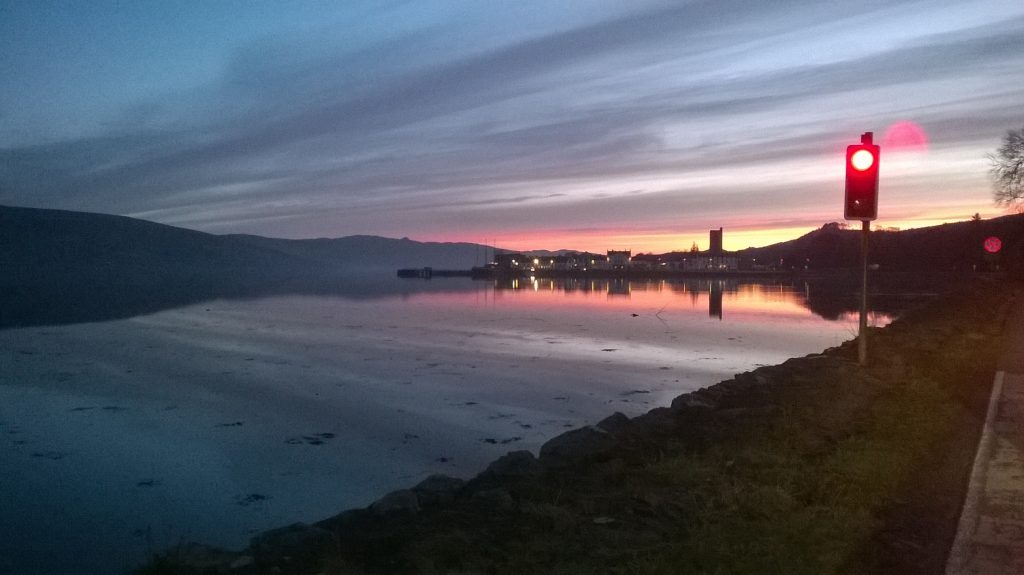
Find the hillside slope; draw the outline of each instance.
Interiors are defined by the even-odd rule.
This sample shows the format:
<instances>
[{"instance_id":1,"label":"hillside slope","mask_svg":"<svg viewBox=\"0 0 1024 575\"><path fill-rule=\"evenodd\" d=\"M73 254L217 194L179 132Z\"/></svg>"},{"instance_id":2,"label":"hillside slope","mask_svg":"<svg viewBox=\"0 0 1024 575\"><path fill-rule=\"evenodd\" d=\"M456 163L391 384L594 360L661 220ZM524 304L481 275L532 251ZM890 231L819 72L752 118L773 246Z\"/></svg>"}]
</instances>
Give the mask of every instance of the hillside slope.
<instances>
[{"instance_id":1,"label":"hillside slope","mask_svg":"<svg viewBox=\"0 0 1024 575\"><path fill-rule=\"evenodd\" d=\"M407 238L397 239L365 235L357 235L338 238L327 238L292 240L271 238L249 235L232 235L223 237L245 246L266 249L332 266L341 266L350 271L387 272L391 273L400 268L423 267L427 266L442 269L465 269L485 263L485 252L489 255L493 253L490 248L470 243L445 243L413 241Z\"/></svg>"},{"instance_id":2,"label":"hillside slope","mask_svg":"<svg viewBox=\"0 0 1024 575\"><path fill-rule=\"evenodd\" d=\"M471 244L435 244L367 236L309 240L285 240L242 235L216 235L115 215L0 206L0 327L80 322L122 318L221 297L247 297L291 293L366 293L367 276L392 277L399 266L422 266L468 268L482 260L484 247ZM387 291L378 285L374 292Z\"/></svg>"},{"instance_id":3,"label":"hillside slope","mask_svg":"<svg viewBox=\"0 0 1024 575\"><path fill-rule=\"evenodd\" d=\"M120 216L51 210L3 207L0 211L0 262L6 271L0 282L7 286L43 285L64 282L116 281L132 285L150 285L168 281L196 281L253 276L311 266L311 262L270 249L246 245L228 238Z\"/></svg>"},{"instance_id":4,"label":"hillside slope","mask_svg":"<svg viewBox=\"0 0 1024 575\"><path fill-rule=\"evenodd\" d=\"M996 235L1004 243L999 259L1004 268L1019 269L1024 249L1024 213L986 220L967 221L901 231L872 231L870 235L870 260L886 270L967 271L987 265L992 258L985 255L982 245L985 238ZM777 265L781 260L783 267L816 269L851 268L859 266L861 230L857 229L841 229L838 225L830 224L794 240L759 248L750 248L737 252L739 256Z\"/></svg>"}]
</instances>

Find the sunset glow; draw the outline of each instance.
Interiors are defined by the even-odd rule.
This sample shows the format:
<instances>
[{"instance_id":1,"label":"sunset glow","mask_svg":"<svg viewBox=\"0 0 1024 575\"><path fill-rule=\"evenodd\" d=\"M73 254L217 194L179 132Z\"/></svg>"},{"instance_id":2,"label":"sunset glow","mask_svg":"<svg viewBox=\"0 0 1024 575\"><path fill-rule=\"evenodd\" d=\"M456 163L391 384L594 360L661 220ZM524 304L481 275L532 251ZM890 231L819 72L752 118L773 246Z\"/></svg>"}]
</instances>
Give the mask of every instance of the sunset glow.
<instances>
[{"instance_id":1,"label":"sunset glow","mask_svg":"<svg viewBox=\"0 0 1024 575\"><path fill-rule=\"evenodd\" d=\"M820 3L520 3L496 9L486 3L340 3L266 6L258 10L229 3L199 3L186 10L103 2L74 3L62 11L34 2L8 3L0 19L7 82L0 85L0 204L121 214L213 233L244 233L291 239L364 234L429 241L479 242L511 249L667 252L707 246L707 229L724 228L726 250L784 241L843 217L844 149L870 130L882 147L877 226L909 227L994 213L986 156L1019 120L1019 103L1024 100L1024 4L987 0L968 4L949 2L841 4L822 9Z\"/></svg>"}]
</instances>

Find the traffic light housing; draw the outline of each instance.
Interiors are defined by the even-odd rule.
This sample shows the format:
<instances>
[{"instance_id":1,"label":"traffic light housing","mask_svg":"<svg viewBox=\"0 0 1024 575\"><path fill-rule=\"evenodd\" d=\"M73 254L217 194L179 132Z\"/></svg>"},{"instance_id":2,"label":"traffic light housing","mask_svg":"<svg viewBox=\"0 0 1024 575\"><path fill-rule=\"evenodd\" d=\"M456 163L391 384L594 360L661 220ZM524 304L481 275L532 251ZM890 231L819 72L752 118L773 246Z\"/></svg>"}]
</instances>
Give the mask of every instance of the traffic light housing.
<instances>
[{"instance_id":1,"label":"traffic light housing","mask_svg":"<svg viewBox=\"0 0 1024 575\"><path fill-rule=\"evenodd\" d=\"M846 156L846 176L844 217L848 220L870 221L877 218L877 202L880 147L872 143L872 132L866 132L861 139L861 144L847 146Z\"/></svg>"}]
</instances>

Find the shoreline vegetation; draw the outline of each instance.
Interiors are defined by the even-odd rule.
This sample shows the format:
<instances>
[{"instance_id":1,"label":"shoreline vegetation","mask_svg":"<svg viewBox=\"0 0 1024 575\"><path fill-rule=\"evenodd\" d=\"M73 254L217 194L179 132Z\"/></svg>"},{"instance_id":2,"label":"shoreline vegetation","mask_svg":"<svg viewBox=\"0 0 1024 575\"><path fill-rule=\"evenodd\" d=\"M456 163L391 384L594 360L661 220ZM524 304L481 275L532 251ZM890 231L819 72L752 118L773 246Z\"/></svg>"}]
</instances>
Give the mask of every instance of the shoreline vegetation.
<instances>
[{"instance_id":1,"label":"shoreline vegetation","mask_svg":"<svg viewBox=\"0 0 1024 575\"><path fill-rule=\"evenodd\" d=\"M1024 285L981 279L975 286L950 293L870 333L871 358L867 368L856 364L856 341L753 371L676 398L671 404L631 419L617 412L591 427L572 430L545 443L537 457L528 450L508 453L470 481L435 475L410 488L390 493L366 508L349 510L314 524L296 524L258 534L245 550L229 551L190 542L154 555L138 573L806 573L941 573L954 533L986 407L1007 310L1014 298L1024 297Z\"/></svg>"}]
</instances>

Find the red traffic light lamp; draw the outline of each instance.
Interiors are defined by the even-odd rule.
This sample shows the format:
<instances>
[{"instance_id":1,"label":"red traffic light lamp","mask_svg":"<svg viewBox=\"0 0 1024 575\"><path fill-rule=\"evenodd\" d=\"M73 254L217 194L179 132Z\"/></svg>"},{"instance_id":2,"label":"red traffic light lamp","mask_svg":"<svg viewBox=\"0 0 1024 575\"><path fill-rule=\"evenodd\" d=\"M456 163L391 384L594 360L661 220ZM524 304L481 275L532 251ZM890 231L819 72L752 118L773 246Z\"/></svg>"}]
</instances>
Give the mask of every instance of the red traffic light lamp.
<instances>
[{"instance_id":1,"label":"red traffic light lamp","mask_svg":"<svg viewBox=\"0 0 1024 575\"><path fill-rule=\"evenodd\" d=\"M872 144L873 132L867 132L862 135L860 144L848 146L846 154L846 177L844 218L848 220L870 221L877 218L877 206L878 176L880 153L880 146Z\"/></svg>"}]
</instances>

